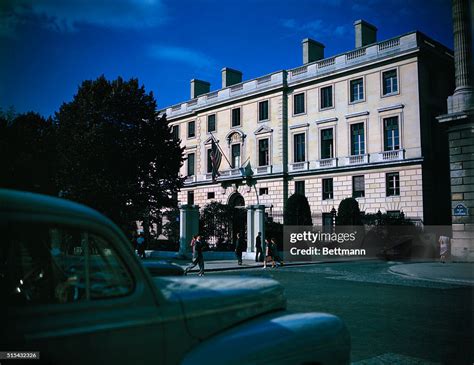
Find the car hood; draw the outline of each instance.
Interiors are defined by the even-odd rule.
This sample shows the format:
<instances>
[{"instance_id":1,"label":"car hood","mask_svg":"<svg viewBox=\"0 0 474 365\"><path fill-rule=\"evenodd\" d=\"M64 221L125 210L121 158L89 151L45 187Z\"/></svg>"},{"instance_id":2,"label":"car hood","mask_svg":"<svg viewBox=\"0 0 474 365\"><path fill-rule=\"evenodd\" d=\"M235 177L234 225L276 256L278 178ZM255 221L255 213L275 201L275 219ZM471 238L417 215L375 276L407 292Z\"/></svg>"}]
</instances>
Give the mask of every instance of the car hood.
<instances>
[{"instance_id":1,"label":"car hood","mask_svg":"<svg viewBox=\"0 0 474 365\"><path fill-rule=\"evenodd\" d=\"M233 277L163 277L153 279L154 281L171 305L179 302L182 308L190 334L195 338L204 339L224 329L261 314L285 308L286 304L282 286L277 282L271 279L267 279L248 277L243 278Z\"/></svg>"}]
</instances>

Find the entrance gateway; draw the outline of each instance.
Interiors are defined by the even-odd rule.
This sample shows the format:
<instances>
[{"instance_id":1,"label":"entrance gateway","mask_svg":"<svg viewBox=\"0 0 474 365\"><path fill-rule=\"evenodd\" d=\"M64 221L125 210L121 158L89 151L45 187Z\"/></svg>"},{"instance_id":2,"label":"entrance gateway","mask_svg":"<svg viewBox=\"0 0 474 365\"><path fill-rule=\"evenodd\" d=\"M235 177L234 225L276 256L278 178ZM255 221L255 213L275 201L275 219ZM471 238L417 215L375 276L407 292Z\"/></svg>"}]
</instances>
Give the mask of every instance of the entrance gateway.
<instances>
[{"instance_id":1,"label":"entrance gateway","mask_svg":"<svg viewBox=\"0 0 474 365\"><path fill-rule=\"evenodd\" d=\"M237 192L233 192L230 196L228 200L228 205L231 209L231 217L232 227L231 242L235 244L237 233L240 233L241 237L245 237L247 229L246 224L246 220L245 201L243 196Z\"/></svg>"},{"instance_id":2,"label":"entrance gateway","mask_svg":"<svg viewBox=\"0 0 474 365\"><path fill-rule=\"evenodd\" d=\"M229 197L228 204L233 208L232 227L232 242L235 242L236 233L239 232L247 239L247 252L255 252L255 239L258 233L261 232L262 244L265 239L265 205L250 205L245 208L245 201L243 197L240 193L236 192ZM199 206L193 205L180 205L180 240L179 257L185 257L189 256L191 250L189 244L194 234L198 234L199 228Z\"/></svg>"}]
</instances>

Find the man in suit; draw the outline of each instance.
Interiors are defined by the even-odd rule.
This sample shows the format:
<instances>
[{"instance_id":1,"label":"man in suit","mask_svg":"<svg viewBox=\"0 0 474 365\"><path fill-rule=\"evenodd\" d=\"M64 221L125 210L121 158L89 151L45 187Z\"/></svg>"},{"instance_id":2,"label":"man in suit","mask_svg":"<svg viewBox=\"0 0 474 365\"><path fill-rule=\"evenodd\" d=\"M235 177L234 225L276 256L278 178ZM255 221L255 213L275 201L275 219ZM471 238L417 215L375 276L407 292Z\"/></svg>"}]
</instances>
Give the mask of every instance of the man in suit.
<instances>
[{"instance_id":1,"label":"man in suit","mask_svg":"<svg viewBox=\"0 0 474 365\"><path fill-rule=\"evenodd\" d=\"M261 236L261 232L258 232L258 234L255 241L256 253L255 260L256 262L260 262L263 261L263 254Z\"/></svg>"},{"instance_id":2,"label":"man in suit","mask_svg":"<svg viewBox=\"0 0 474 365\"><path fill-rule=\"evenodd\" d=\"M236 256L238 261L238 265L242 265L242 254L246 249L246 247L244 239L242 238L240 233L237 233L236 239L235 250Z\"/></svg>"}]
</instances>

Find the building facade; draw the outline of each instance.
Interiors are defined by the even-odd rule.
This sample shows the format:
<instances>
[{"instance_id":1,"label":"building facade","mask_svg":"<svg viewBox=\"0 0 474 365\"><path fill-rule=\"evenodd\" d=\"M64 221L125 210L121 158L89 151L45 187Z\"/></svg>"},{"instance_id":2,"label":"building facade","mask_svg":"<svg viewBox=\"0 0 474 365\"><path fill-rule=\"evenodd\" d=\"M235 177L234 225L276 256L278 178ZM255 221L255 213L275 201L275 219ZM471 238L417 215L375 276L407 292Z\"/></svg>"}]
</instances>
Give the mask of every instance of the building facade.
<instances>
[{"instance_id":1,"label":"building facade","mask_svg":"<svg viewBox=\"0 0 474 365\"><path fill-rule=\"evenodd\" d=\"M453 89L453 56L450 50L419 32L413 32L381 42L376 41L376 27L364 21L355 21L355 49L336 56L324 57L324 45L311 39L302 40L303 65L294 69L284 70L243 82L241 72L227 68L222 69L222 88L211 93L209 82L191 80L191 100L162 109L185 150L186 161L180 173L187 179L178 197L180 204L204 205L211 201L240 205L264 204L268 212L283 212L287 198L296 192L307 196L312 212L321 215L318 224L323 223L324 217L346 197L356 197L363 212L369 213L382 212L403 213L408 217L429 224L443 224L449 216L449 177L440 173L440 166L449 162L444 151L447 146L440 136L441 128L434 118L444 112L446 98ZM229 160L222 159L218 181L212 182L210 155L211 141L213 136ZM253 174L254 187L246 185L240 168L249 163Z\"/></svg>"}]
</instances>

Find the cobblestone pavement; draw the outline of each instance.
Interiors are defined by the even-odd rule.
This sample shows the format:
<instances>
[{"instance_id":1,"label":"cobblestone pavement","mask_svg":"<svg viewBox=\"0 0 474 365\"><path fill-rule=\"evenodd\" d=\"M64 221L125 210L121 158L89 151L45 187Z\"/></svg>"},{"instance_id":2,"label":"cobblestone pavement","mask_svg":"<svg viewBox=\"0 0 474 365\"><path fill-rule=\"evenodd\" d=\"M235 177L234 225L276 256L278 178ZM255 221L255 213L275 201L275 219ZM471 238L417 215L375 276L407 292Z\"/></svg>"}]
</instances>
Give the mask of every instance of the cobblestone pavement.
<instances>
[{"instance_id":1,"label":"cobblestone pavement","mask_svg":"<svg viewBox=\"0 0 474 365\"><path fill-rule=\"evenodd\" d=\"M336 314L344 320L350 331L352 340L352 360L354 365L397 364L415 365L424 364L428 365L441 364L472 365L474 361L473 309L474 287L470 286L419 280L392 274L388 269L396 263L377 261L371 262L353 262L282 267L264 270L260 268L209 273L207 275L230 275L271 277L277 280L284 286L290 311L307 311L326 312Z\"/></svg>"}]
</instances>

